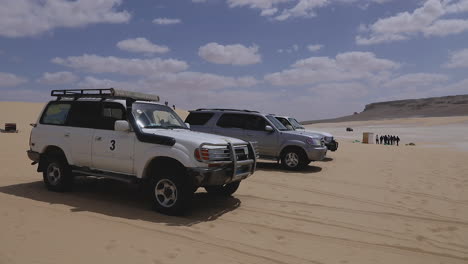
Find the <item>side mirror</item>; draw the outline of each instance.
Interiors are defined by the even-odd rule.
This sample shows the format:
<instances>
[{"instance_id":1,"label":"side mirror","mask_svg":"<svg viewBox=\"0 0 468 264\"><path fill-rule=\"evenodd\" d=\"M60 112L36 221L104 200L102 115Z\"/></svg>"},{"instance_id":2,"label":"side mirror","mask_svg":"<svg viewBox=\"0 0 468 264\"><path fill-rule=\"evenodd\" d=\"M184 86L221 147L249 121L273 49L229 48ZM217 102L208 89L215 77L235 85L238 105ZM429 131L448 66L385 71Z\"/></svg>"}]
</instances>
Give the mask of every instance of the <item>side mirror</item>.
<instances>
[{"instance_id":1,"label":"side mirror","mask_svg":"<svg viewBox=\"0 0 468 264\"><path fill-rule=\"evenodd\" d=\"M186 125L189 130L190 128L190 124L189 123L185 123L185 125Z\"/></svg>"},{"instance_id":2,"label":"side mirror","mask_svg":"<svg viewBox=\"0 0 468 264\"><path fill-rule=\"evenodd\" d=\"M274 130L270 125L266 125L265 127L265 131L269 132L273 132Z\"/></svg>"},{"instance_id":3,"label":"side mirror","mask_svg":"<svg viewBox=\"0 0 468 264\"><path fill-rule=\"evenodd\" d=\"M117 131L129 132L130 131L130 127L128 122L125 120L116 120L114 124L114 130Z\"/></svg>"}]
</instances>

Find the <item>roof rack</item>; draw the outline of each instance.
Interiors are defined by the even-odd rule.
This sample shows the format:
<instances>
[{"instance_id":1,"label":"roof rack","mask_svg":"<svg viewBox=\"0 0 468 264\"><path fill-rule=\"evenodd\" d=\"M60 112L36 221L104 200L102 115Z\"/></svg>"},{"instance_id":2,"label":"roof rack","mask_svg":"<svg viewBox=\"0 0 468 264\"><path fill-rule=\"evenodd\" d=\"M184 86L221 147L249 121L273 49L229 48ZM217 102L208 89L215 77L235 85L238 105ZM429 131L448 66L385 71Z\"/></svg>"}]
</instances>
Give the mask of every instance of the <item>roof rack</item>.
<instances>
[{"instance_id":1,"label":"roof rack","mask_svg":"<svg viewBox=\"0 0 468 264\"><path fill-rule=\"evenodd\" d=\"M222 111L235 111L244 112L259 113L258 111L247 110L233 109L216 108L201 108L194 110L197 111L211 110Z\"/></svg>"},{"instance_id":2,"label":"roof rack","mask_svg":"<svg viewBox=\"0 0 468 264\"><path fill-rule=\"evenodd\" d=\"M51 90L51 96L56 96L58 101L62 98L71 98L75 99L82 98L91 98L114 99L130 99L144 101L152 101L159 102L159 96L155 95L136 92L120 90L112 88L107 88L103 89L78 89L56 90Z\"/></svg>"}]
</instances>

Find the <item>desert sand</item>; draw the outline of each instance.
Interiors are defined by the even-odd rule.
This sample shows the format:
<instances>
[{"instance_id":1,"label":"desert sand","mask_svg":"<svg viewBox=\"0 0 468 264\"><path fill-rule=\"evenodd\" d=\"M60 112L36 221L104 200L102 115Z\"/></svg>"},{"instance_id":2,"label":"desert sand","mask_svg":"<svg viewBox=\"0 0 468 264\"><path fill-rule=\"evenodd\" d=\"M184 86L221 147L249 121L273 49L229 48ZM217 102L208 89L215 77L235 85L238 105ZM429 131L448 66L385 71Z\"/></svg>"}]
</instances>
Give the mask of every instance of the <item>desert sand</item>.
<instances>
[{"instance_id":1,"label":"desert sand","mask_svg":"<svg viewBox=\"0 0 468 264\"><path fill-rule=\"evenodd\" d=\"M0 134L0 263L259 263L373 263L468 263L468 151L463 147L456 147L455 139L467 141L468 117L431 118L311 125L315 129L327 129L336 134L341 146L337 152L329 152L325 161L312 163L302 172L291 172L280 170L274 162L262 162L253 176L242 183L237 193L232 198L218 198L209 196L201 190L196 194L192 213L184 217L169 217L151 211L149 204L134 186L102 180L82 180L77 182L75 191L67 193L54 193L46 190L42 182L42 175L36 172L26 155L30 128L29 123L35 122L43 104L0 102L0 126L7 122L17 122L20 132L16 134ZM362 131L399 134L404 143L414 142L417 146L399 146L367 145L351 142L362 137ZM355 130L351 134L344 131L345 126L352 126Z\"/></svg>"}]
</instances>

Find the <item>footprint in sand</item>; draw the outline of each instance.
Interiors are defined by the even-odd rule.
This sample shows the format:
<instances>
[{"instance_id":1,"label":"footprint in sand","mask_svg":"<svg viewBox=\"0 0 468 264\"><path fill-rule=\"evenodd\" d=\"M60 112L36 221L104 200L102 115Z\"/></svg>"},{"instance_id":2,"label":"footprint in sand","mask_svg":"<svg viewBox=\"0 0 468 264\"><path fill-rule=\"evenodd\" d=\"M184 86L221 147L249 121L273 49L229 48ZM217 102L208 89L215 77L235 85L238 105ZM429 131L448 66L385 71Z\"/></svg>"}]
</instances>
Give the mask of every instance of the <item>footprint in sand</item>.
<instances>
[{"instance_id":1,"label":"footprint in sand","mask_svg":"<svg viewBox=\"0 0 468 264\"><path fill-rule=\"evenodd\" d=\"M105 249L109 251L115 249L117 245L116 240L110 240L106 246L105 245Z\"/></svg>"},{"instance_id":2,"label":"footprint in sand","mask_svg":"<svg viewBox=\"0 0 468 264\"><path fill-rule=\"evenodd\" d=\"M278 240L283 240L285 237L281 235L277 235L274 237Z\"/></svg>"}]
</instances>

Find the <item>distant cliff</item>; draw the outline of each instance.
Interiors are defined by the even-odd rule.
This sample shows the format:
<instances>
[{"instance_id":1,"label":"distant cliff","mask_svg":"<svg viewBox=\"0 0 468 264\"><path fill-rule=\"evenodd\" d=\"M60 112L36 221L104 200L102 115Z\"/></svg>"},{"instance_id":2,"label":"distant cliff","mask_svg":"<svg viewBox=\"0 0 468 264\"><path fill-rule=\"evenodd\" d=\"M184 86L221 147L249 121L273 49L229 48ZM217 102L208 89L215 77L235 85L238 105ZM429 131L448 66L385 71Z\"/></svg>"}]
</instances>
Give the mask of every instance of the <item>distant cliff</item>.
<instances>
[{"instance_id":1,"label":"distant cliff","mask_svg":"<svg viewBox=\"0 0 468 264\"><path fill-rule=\"evenodd\" d=\"M359 121L372 120L398 118L421 117L435 117L468 115L468 95L457 95L455 96L434 97L419 99L412 99L392 101L372 103L365 106L364 111L347 116L331 119L308 121L301 122L304 124L333 122Z\"/></svg>"}]
</instances>

